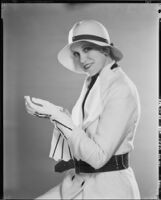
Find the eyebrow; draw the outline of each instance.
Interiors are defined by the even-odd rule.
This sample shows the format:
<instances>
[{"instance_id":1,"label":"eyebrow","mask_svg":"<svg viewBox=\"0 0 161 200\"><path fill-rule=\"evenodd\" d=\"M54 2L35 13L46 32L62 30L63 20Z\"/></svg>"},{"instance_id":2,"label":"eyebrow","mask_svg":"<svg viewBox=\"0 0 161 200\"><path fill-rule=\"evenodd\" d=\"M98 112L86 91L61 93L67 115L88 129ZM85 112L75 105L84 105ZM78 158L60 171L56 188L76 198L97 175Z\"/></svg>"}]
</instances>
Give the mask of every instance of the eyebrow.
<instances>
[{"instance_id":1,"label":"eyebrow","mask_svg":"<svg viewBox=\"0 0 161 200\"><path fill-rule=\"evenodd\" d=\"M82 48L82 49L86 47L97 48L97 46L93 44L89 43L83 43L78 46L78 47ZM78 52L74 50L73 51L72 47L70 48L72 52Z\"/></svg>"}]
</instances>

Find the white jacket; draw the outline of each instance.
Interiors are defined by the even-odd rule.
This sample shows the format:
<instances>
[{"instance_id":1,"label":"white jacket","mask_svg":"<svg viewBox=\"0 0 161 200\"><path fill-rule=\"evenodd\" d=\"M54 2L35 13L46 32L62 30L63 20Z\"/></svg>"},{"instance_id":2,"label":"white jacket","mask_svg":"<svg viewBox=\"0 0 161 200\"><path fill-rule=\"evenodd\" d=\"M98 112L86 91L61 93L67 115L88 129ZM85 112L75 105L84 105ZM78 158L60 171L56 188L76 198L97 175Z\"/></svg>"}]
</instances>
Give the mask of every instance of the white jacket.
<instances>
[{"instance_id":1,"label":"white jacket","mask_svg":"<svg viewBox=\"0 0 161 200\"><path fill-rule=\"evenodd\" d=\"M54 158L56 160L62 159L67 160L74 156L78 160L80 159L88 163L92 166L97 169L103 166L111 157L113 155L123 154L129 152L133 149L133 142L137 125L140 115L140 105L137 90L134 84L127 76L120 67L110 70L112 63L104 68L99 75L86 100L84 108L85 112L85 117L83 121L82 116L82 104L89 82L89 76L85 80L81 94L72 111L72 118L77 128L72 131L70 136L66 141L57 130L54 131L50 154L49 156ZM61 185L61 191L60 198L68 199L77 198L82 198L86 199L90 198L101 199L105 198L114 199L129 199L140 198L138 187L132 170L130 167L127 169L118 171L89 174L83 174L75 175L73 179L74 169L68 171L66 176L61 184L55 188L57 195ZM64 147L62 149L62 143Z\"/></svg>"}]
</instances>

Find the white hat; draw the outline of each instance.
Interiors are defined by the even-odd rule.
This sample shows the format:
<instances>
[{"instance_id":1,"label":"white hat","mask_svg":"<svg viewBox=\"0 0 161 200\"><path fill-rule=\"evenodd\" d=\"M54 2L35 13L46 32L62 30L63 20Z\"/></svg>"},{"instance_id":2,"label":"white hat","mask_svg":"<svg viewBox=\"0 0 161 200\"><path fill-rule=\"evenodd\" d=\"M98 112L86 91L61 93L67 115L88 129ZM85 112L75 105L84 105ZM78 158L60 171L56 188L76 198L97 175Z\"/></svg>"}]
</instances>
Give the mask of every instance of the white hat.
<instances>
[{"instance_id":1,"label":"white hat","mask_svg":"<svg viewBox=\"0 0 161 200\"><path fill-rule=\"evenodd\" d=\"M68 69L77 73L84 73L82 69L80 69L76 68L73 62L72 53L70 49L71 44L82 41L86 41L94 43L101 46L110 46L111 50L111 52L115 61L119 61L122 59L123 55L120 50L115 47L111 44L109 35L107 29L100 23L94 20L83 20L85 21L81 21L75 24L69 32L68 40L68 44L58 53L58 59L61 64Z\"/></svg>"}]
</instances>

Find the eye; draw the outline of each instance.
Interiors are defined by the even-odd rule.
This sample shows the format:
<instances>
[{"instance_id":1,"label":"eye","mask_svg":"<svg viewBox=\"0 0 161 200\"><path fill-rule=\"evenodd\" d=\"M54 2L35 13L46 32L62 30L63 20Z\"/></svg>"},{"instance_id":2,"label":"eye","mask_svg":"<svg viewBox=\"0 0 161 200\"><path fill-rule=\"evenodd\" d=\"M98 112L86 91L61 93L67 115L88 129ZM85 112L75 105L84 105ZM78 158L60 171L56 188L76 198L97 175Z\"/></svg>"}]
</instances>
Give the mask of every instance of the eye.
<instances>
[{"instance_id":1,"label":"eye","mask_svg":"<svg viewBox=\"0 0 161 200\"><path fill-rule=\"evenodd\" d=\"M79 57L79 53L77 52L73 52L73 56L75 57Z\"/></svg>"},{"instance_id":2,"label":"eye","mask_svg":"<svg viewBox=\"0 0 161 200\"><path fill-rule=\"evenodd\" d=\"M83 51L85 52L89 52L88 51L92 50L92 47L84 47Z\"/></svg>"}]
</instances>

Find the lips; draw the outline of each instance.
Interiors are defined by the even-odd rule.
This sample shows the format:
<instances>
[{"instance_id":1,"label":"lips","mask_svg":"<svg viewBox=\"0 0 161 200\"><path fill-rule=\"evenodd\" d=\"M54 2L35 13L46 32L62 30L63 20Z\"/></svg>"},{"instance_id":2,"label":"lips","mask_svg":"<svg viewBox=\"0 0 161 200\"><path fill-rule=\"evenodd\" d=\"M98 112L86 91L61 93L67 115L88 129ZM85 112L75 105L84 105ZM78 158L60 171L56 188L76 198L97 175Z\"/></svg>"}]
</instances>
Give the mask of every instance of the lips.
<instances>
[{"instance_id":1,"label":"lips","mask_svg":"<svg viewBox=\"0 0 161 200\"><path fill-rule=\"evenodd\" d=\"M90 64L86 64L83 66L85 70L87 70L91 67L92 63L88 63Z\"/></svg>"}]
</instances>

